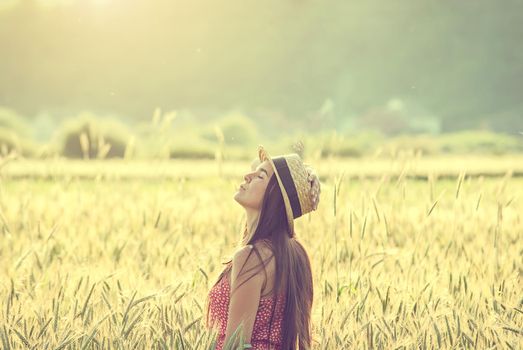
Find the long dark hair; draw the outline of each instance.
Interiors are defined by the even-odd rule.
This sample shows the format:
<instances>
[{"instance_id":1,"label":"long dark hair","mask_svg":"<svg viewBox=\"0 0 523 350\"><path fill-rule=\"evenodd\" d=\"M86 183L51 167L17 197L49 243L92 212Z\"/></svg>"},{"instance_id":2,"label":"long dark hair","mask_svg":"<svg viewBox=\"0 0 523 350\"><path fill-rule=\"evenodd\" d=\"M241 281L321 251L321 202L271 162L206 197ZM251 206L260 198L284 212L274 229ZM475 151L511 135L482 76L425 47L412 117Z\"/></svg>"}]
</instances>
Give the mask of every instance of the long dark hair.
<instances>
[{"instance_id":1,"label":"long dark hair","mask_svg":"<svg viewBox=\"0 0 523 350\"><path fill-rule=\"evenodd\" d=\"M283 294L285 302L282 328L282 350L301 350L310 349L312 340L311 331L311 311L313 299L313 284L311 266L308 255L303 246L289 231L282 193L274 173L270 179L265 192L257 228L246 243L253 246L246 261L254 251L259 260L258 268L242 283L253 277L265 267L270 259L263 260L256 246L256 242L262 240L268 241L275 259L275 278L273 291L275 295ZM216 284L232 269L232 260L229 260L215 283ZM269 336L275 309L276 303L272 303L272 309L269 328ZM207 321L209 325L209 307L207 307ZM247 233L247 229L244 230L244 238ZM254 270L250 269L244 273Z\"/></svg>"}]
</instances>

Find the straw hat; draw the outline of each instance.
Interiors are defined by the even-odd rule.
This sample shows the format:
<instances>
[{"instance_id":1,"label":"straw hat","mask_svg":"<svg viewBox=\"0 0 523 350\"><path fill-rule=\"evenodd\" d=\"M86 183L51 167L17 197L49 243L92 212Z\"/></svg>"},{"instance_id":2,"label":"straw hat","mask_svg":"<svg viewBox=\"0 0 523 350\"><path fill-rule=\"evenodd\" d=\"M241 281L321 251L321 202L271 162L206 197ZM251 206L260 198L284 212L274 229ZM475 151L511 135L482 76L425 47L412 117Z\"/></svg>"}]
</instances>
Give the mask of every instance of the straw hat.
<instances>
[{"instance_id":1,"label":"straw hat","mask_svg":"<svg viewBox=\"0 0 523 350\"><path fill-rule=\"evenodd\" d=\"M319 185L319 181L313 168L309 165L304 163L299 155L295 153L271 157L262 145L258 145L258 154L261 162L268 160L272 166L283 196L290 233L294 237L294 219L298 218L316 209L319 201L319 196L320 190Z\"/></svg>"}]
</instances>

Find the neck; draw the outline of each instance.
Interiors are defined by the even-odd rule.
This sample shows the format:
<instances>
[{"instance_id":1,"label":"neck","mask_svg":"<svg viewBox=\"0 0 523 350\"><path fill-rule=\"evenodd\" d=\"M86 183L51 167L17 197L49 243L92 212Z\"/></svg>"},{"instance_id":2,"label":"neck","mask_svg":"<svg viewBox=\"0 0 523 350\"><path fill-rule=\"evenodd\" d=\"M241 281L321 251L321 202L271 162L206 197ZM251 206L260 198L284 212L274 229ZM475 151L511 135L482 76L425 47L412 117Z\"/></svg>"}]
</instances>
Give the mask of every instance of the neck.
<instances>
[{"instance_id":1,"label":"neck","mask_svg":"<svg viewBox=\"0 0 523 350\"><path fill-rule=\"evenodd\" d=\"M257 226L260 213L260 212L261 211L248 208L244 208L246 209L246 225L247 229L246 236L250 237L253 232L255 231Z\"/></svg>"}]
</instances>

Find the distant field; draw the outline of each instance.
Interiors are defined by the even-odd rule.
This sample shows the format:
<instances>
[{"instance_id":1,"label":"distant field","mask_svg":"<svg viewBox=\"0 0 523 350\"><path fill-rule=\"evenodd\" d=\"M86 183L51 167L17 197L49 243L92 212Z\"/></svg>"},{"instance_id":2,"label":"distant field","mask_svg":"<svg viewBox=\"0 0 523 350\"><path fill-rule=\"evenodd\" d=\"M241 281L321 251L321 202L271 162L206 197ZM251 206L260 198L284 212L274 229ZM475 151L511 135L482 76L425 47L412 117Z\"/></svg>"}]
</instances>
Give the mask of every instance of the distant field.
<instances>
[{"instance_id":1,"label":"distant field","mask_svg":"<svg viewBox=\"0 0 523 350\"><path fill-rule=\"evenodd\" d=\"M218 163L207 161L165 161L149 162L99 161L90 162L57 160L40 161L14 160L0 167L0 340L2 349L210 349L214 335L203 327L202 313L207 292L240 235L244 211L231 199L250 163L246 162L222 163L220 172ZM312 161L323 181L319 210L296 221L296 229L312 259L315 286L313 313L315 349L357 349L368 348L403 349L436 348L523 348L523 156L427 158L408 156L391 159L330 160Z\"/></svg>"},{"instance_id":2,"label":"distant field","mask_svg":"<svg viewBox=\"0 0 523 350\"><path fill-rule=\"evenodd\" d=\"M152 160L148 161L134 160L93 160L87 161L56 158L47 160L19 159L0 163L0 176L13 179L26 178L37 178L56 179L67 178L90 179L112 179L116 180L134 178L148 179L203 178L215 177L221 174L223 178L236 179L241 179L242 172L249 168L249 161L226 161L222 163L206 160ZM430 176L447 177L456 177L463 172L467 175L503 176L510 171L514 177L523 176L523 155L487 156L416 156L409 153L392 158L331 158L315 160L305 160L316 167L321 179L334 178L342 173L351 178L374 178L389 177L396 178L400 176L423 178ZM253 159L257 155L253 151Z\"/></svg>"}]
</instances>

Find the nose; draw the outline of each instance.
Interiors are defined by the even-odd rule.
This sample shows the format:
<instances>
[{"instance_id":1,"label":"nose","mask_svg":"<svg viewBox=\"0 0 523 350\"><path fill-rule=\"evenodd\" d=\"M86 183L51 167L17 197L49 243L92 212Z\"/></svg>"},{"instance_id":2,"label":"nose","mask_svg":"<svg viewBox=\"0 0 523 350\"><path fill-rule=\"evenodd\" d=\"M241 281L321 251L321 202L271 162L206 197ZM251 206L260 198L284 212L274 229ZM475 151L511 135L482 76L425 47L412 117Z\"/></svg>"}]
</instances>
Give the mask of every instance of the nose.
<instances>
[{"instance_id":1,"label":"nose","mask_svg":"<svg viewBox=\"0 0 523 350\"><path fill-rule=\"evenodd\" d=\"M250 182L252 175L252 173L247 173L249 174L244 175L244 179L247 183Z\"/></svg>"}]
</instances>

